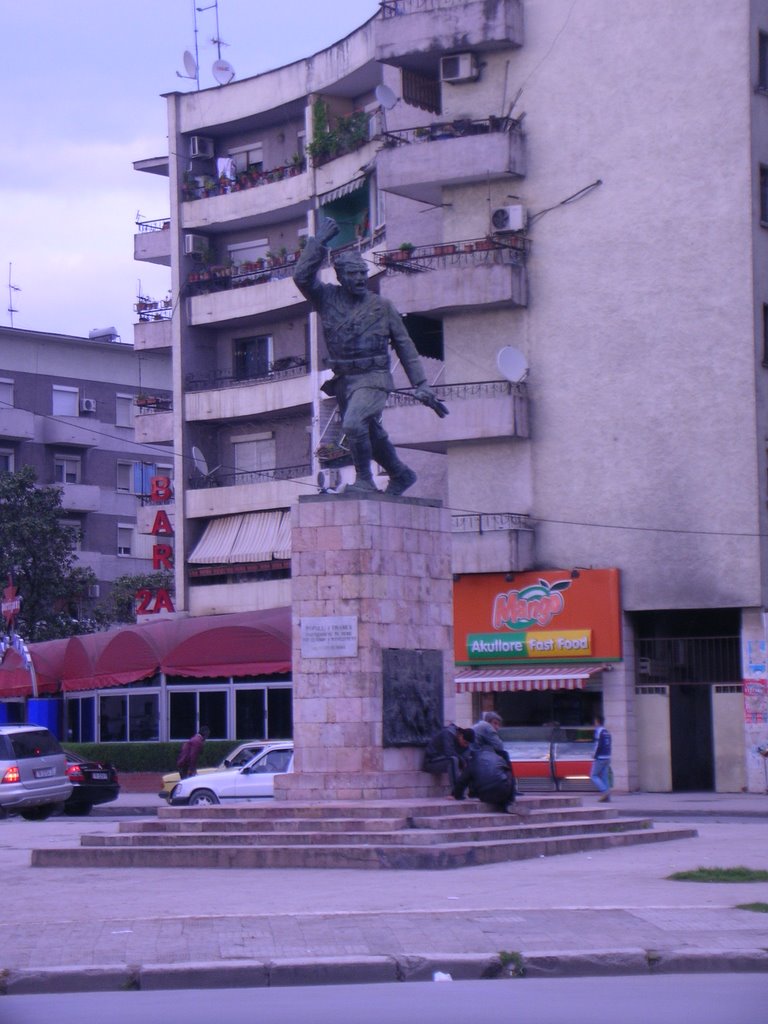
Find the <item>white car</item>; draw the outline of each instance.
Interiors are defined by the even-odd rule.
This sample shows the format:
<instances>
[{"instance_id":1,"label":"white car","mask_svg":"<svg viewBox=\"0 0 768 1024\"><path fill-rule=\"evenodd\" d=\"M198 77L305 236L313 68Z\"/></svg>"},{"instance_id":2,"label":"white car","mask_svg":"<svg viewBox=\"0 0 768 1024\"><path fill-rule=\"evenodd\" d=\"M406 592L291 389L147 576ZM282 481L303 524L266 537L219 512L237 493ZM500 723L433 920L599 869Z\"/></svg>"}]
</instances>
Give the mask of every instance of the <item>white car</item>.
<instances>
[{"instance_id":1,"label":"white car","mask_svg":"<svg viewBox=\"0 0 768 1024\"><path fill-rule=\"evenodd\" d=\"M218 766L212 767L199 768L196 773L197 776L204 775L223 770L243 767L257 755L266 749L271 749L274 743L262 740L252 740L245 742L234 748ZM158 795L162 800L169 800L170 795L175 786L180 780L180 775L178 771L162 775L162 788Z\"/></svg>"},{"instance_id":2,"label":"white car","mask_svg":"<svg viewBox=\"0 0 768 1024\"><path fill-rule=\"evenodd\" d=\"M293 771L294 751L292 742L273 744L253 758L242 768L210 772L202 776L193 776L178 782L170 794L169 803L174 806L211 806L227 801L238 801L274 797L274 776Z\"/></svg>"}]
</instances>

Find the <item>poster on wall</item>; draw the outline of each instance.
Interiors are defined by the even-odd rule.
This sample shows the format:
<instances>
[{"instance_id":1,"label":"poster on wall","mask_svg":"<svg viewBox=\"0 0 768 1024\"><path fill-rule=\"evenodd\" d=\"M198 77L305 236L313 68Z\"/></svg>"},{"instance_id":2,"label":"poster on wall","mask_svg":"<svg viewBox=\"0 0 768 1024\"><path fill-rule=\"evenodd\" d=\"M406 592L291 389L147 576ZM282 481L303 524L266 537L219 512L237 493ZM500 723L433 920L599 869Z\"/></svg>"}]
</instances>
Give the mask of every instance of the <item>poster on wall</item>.
<instances>
[{"instance_id":1,"label":"poster on wall","mask_svg":"<svg viewBox=\"0 0 768 1024\"><path fill-rule=\"evenodd\" d=\"M744 717L746 725L760 725L768 723L768 679L754 679L743 681L744 707Z\"/></svg>"}]
</instances>

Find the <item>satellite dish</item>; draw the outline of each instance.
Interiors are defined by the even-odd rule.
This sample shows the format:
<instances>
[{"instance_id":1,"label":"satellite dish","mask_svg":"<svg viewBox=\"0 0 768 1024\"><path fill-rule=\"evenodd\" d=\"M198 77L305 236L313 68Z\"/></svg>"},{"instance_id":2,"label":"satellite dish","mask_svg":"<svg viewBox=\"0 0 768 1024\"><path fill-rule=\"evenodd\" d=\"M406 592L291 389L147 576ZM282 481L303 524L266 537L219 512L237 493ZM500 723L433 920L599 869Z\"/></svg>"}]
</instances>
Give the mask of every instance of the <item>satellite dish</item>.
<instances>
[{"instance_id":1,"label":"satellite dish","mask_svg":"<svg viewBox=\"0 0 768 1024\"><path fill-rule=\"evenodd\" d=\"M235 76L235 71L231 64L227 61L219 58L212 66L212 73L215 80L221 85L229 84Z\"/></svg>"},{"instance_id":2,"label":"satellite dish","mask_svg":"<svg viewBox=\"0 0 768 1024\"><path fill-rule=\"evenodd\" d=\"M527 375L528 371L528 365L524 355L517 349L511 346L505 346L499 350L497 357L497 365L499 370L506 379L513 383L521 382Z\"/></svg>"},{"instance_id":3,"label":"satellite dish","mask_svg":"<svg viewBox=\"0 0 768 1024\"><path fill-rule=\"evenodd\" d=\"M385 110L390 110L398 103L398 98L391 88L384 84L379 84L375 89L375 95L378 102Z\"/></svg>"},{"instance_id":4,"label":"satellite dish","mask_svg":"<svg viewBox=\"0 0 768 1024\"><path fill-rule=\"evenodd\" d=\"M205 478L208 483L212 483L214 475L221 466L216 466L213 470L209 470L207 462L204 455L198 447L192 446L191 451L194 464L198 472Z\"/></svg>"},{"instance_id":5,"label":"satellite dish","mask_svg":"<svg viewBox=\"0 0 768 1024\"><path fill-rule=\"evenodd\" d=\"M198 73L198 66L194 56L188 49L183 55L183 62L186 73L191 78L196 78Z\"/></svg>"}]
</instances>

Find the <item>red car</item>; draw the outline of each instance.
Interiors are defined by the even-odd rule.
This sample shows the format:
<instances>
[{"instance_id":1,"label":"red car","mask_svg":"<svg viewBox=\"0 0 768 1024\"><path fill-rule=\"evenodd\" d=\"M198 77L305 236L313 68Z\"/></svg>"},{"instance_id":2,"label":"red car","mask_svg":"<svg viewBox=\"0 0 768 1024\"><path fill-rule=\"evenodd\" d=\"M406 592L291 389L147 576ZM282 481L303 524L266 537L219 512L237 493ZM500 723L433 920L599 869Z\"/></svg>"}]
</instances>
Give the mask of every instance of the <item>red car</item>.
<instances>
[{"instance_id":1,"label":"red car","mask_svg":"<svg viewBox=\"0 0 768 1024\"><path fill-rule=\"evenodd\" d=\"M86 760L73 752L65 750L66 762L66 774L73 788L64 805L64 813L70 815L86 815L90 813L94 805L110 802L118 798L120 788L117 773L112 764Z\"/></svg>"}]
</instances>

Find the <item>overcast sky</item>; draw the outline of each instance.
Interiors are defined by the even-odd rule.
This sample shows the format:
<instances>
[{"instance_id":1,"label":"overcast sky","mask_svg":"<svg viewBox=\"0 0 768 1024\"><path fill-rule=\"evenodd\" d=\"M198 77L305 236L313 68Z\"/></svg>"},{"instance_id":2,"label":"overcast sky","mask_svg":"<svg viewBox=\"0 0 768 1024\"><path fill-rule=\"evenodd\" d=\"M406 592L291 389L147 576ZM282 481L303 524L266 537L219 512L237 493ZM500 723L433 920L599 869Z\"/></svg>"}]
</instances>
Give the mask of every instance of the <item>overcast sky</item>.
<instances>
[{"instance_id":1,"label":"overcast sky","mask_svg":"<svg viewBox=\"0 0 768 1024\"><path fill-rule=\"evenodd\" d=\"M167 153L165 92L194 90L196 84L175 74L184 71L183 51L195 52L194 0L0 0L0 98L3 132L0 148L0 296L3 325L9 326L9 266L12 283L13 327L87 337L89 330L115 325L124 341L132 341L133 308L140 282L142 293L162 299L170 286L170 269L133 261L133 240L137 212L149 220L168 216L167 179L132 170L134 161ZM378 0L218 0L221 56L233 65L237 78L246 78L316 52L353 30L378 11ZM201 88L215 85L209 69L216 58L214 0L197 0L197 19Z\"/></svg>"}]
</instances>

